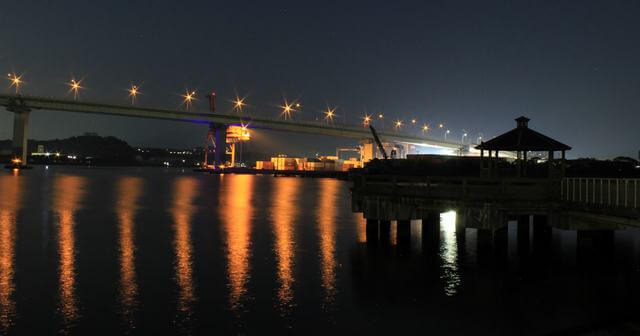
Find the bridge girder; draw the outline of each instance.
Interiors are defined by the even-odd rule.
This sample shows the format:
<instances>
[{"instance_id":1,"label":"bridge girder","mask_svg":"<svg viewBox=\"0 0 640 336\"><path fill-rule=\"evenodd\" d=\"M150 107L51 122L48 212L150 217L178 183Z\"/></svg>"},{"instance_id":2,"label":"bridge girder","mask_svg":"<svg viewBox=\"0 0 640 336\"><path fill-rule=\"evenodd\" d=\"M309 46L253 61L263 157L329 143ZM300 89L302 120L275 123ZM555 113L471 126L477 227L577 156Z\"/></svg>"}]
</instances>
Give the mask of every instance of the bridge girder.
<instances>
[{"instance_id":1,"label":"bridge girder","mask_svg":"<svg viewBox=\"0 0 640 336\"><path fill-rule=\"evenodd\" d=\"M0 104L11 111L18 112L17 109L37 109L55 111L99 114L126 117L166 120L206 124L220 124L231 125L240 123L237 115L218 113L206 113L142 107L79 101L44 97L7 94L0 94ZM357 139L364 139L372 137L368 129L359 126L339 125L329 125L319 122L297 121L291 121L279 119L255 118L243 118L243 122L250 124L252 128L265 129L279 131L321 135ZM458 143L429 138L388 132L378 132L384 141L416 144L457 150L462 146Z\"/></svg>"}]
</instances>

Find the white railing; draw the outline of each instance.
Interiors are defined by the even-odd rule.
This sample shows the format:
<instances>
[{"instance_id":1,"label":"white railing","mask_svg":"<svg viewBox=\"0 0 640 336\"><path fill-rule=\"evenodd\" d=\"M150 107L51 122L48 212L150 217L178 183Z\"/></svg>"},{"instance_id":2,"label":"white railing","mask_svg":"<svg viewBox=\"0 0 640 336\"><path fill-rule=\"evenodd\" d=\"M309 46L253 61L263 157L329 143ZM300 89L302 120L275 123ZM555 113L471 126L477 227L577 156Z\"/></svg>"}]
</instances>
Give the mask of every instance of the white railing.
<instances>
[{"instance_id":1,"label":"white railing","mask_svg":"<svg viewBox=\"0 0 640 336\"><path fill-rule=\"evenodd\" d=\"M563 178L561 186L561 199L565 201L578 203L612 207L627 208L635 209L640 208L640 179L604 178L586 178Z\"/></svg>"}]
</instances>

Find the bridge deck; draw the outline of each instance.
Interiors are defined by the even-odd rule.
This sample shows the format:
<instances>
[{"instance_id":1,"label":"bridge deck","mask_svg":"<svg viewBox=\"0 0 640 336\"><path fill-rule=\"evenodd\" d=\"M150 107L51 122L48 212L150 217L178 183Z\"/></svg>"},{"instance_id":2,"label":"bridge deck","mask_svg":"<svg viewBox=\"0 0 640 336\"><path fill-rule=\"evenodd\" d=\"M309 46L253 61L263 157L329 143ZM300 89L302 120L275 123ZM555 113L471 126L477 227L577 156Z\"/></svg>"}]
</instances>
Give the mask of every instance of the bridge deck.
<instances>
[{"instance_id":1,"label":"bridge deck","mask_svg":"<svg viewBox=\"0 0 640 336\"><path fill-rule=\"evenodd\" d=\"M56 111L99 114L128 117L177 121L181 122L204 123L239 124L241 119L238 115L219 113L206 113L175 110L89 102L43 97L8 94L0 94L0 105L10 109L23 108ZM371 138L370 130L361 126L343 125L330 125L321 122L293 121L278 119L241 117L243 122L249 124L251 128L259 128L280 131L322 135L358 139L366 139ZM458 149L461 145L454 142L400 133L379 132L380 136L386 141L390 141L437 147L441 148Z\"/></svg>"}]
</instances>

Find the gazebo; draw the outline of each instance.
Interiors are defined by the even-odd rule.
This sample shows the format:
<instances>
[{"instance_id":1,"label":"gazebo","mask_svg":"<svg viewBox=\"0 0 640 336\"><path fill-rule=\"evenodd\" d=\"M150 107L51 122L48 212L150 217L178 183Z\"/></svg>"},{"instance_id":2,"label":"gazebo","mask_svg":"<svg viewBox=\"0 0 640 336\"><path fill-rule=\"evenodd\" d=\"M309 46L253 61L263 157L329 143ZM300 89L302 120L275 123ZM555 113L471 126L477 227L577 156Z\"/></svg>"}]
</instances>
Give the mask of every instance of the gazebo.
<instances>
[{"instance_id":1,"label":"gazebo","mask_svg":"<svg viewBox=\"0 0 640 336\"><path fill-rule=\"evenodd\" d=\"M481 157L485 158L485 151L488 151L488 165L489 175L494 175L496 170L499 151L508 151L517 153L518 176L522 177L527 175L527 152L547 152L547 160L549 168L548 172L548 177L552 177L553 171L553 167L560 161L561 175L564 175L565 159L565 152L571 149L571 147L542 134L531 129L528 126L529 119L523 116L516 119L517 127L486 142L483 142L474 148L480 150ZM553 154L557 151L561 152L561 159L556 161Z\"/></svg>"}]
</instances>

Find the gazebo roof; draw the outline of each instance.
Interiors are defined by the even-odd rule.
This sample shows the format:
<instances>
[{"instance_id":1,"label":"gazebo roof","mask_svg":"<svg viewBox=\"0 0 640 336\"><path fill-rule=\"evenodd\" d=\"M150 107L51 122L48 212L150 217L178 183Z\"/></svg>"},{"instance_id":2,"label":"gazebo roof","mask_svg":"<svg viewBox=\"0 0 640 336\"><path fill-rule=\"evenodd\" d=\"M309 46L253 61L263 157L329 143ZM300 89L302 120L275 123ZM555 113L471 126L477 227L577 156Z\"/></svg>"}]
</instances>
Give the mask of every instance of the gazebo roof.
<instances>
[{"instance_id":1,"label":"gazebo roof","mask_svg":"<svg viewBox=\"0 0 640 336\"><path fill-rule=\"evenodd\" d=\"M571 147L533 130L528 127L528 118L523 116L516 119L517 124L516 128L479 145L474 147L479 150L495 150L518 151L561 151L570 150Z\"/></svg>"}]
</instances>

